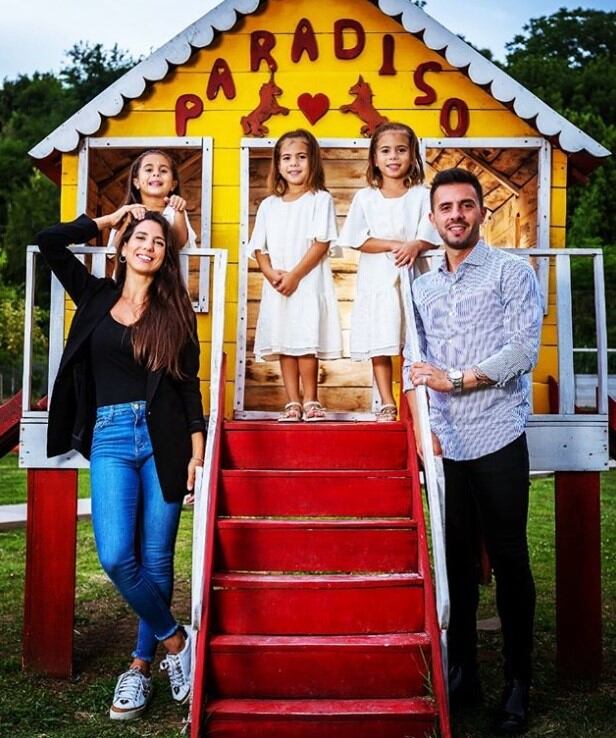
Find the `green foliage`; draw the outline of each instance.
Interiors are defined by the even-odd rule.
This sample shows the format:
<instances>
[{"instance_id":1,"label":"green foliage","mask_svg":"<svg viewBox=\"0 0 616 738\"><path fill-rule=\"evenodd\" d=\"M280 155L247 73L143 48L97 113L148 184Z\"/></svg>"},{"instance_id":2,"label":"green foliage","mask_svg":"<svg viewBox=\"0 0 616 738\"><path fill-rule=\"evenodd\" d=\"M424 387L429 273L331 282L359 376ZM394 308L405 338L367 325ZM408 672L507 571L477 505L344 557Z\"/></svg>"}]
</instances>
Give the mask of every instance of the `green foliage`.
<instances>
[{"instance_id":1,"label":"green foliage","mask_svg":"<svg viewBox=\"0 0 616 738\"><path fill-rule=\"evenodd\" d=\"M24 246L31 242L38 229L57 220L59 196L57 190L33 165L28 155L28 151L75 112L133 66L136 62L116 45L110 50L106 50L99 44L78 43L67 52L68 62L58 77L49 73L18 76L16 80L4 80L0 88L0 167L5 174L5 186L0 192L0 247L9 255L0 267L0 275L6 283L23 284L25 271Z\"/></svg>"},{"instance_id":2,"label":"green foliage","mask_svg":"<svg viewBox=\"0 0 616 738\"><path fill-rule=\"evenodd\" d=\"M516 36L507 46L506 71L535 94L611 151L616 149L616 12L562 8L554 14L530 20L524 27L524 33ZM610 201L616 182L616 161L610 156L590 177L589 181L580 183L572 182L568 190L568 244L574 246L601 246L615 243L616 212Z\"/></svg>"},{"instance_id":3,"label":"green foliage","mask_svg":"<svg viewBox=\"0 0 616 738\"><path fill-rule=\"evenodd\" d=\"M60 75L65 87L69 92L75 110L80 108L109 86L117 79L132 68L136 61L116 44L108 51L99 43L92 45L88 43L78 42L66 53L71 62L62 68Z\"/></svg>"}]
</instances>

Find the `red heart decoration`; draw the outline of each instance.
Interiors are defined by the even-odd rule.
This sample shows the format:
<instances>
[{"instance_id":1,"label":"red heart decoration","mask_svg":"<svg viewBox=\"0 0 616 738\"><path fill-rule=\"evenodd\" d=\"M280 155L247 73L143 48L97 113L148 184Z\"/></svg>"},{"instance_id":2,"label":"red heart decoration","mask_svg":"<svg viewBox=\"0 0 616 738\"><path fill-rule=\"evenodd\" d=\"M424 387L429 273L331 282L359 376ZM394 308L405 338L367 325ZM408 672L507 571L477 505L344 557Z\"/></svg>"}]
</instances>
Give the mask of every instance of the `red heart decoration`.
<instances>
[{"instance_id":1,"label":"red heart decoration","mask_svg":"<svg viewBox=\"0 0 616 738\"><path fill-rule=\"evenodd\" d=\"M309 93L302 93L297 100L298 106L309 122L313 125L328 112L330 104L329 98L325 94L319 93L313 96Z\"/></svg>"}]
</instances>

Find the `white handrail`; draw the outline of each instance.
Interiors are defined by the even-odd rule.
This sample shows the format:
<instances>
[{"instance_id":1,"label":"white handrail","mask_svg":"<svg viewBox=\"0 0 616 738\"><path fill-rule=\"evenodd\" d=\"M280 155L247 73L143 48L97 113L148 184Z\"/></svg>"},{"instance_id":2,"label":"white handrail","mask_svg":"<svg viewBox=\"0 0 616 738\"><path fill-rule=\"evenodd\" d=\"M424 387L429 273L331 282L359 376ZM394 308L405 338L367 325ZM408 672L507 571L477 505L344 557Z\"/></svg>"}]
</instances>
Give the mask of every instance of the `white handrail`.
<instances>
[{"instance_id":1,"label":"white handrail","mask_svg":"<svg viewBox=\"0 0 616 738\"><path fill-rule=\"evenodd\" d=\"M210 503L211 488L216 481L212 476L217 470L213 469L215 434L219 419L224 413L224 406L219 408L219 396L222 376L225 302L225 286L228 251L214 248L213 294L211 360L210 367L210 411L203 466L200 484L195 486L195 495L193 525L193 538L191 592L191 625L197 631L201 624L203 589L203 569L207 542L206 537L207 520Z\"/></svg>"},{"instance_id":2,"label":"white handrail","mask_svg":"<svg viewBox=\"0 0 616 738\"><path fill-rule=\"evenodd\" d=\"M448 674L446 633L449 623L450 606L445 553L445 537L444 524L445 502L444 478L441 458L434 455L432 443L432 434L429 417L427 387L420 385L415 388L417 418L420 434L420 441L423 457L424 476L430 513L431 540L433 556L437 618L441 633L441 643L444 674ZM411 294L411 271L403 267L400 271L401 276L407 343L411 361L422 361Z\"/></svg>"}]
</instances>

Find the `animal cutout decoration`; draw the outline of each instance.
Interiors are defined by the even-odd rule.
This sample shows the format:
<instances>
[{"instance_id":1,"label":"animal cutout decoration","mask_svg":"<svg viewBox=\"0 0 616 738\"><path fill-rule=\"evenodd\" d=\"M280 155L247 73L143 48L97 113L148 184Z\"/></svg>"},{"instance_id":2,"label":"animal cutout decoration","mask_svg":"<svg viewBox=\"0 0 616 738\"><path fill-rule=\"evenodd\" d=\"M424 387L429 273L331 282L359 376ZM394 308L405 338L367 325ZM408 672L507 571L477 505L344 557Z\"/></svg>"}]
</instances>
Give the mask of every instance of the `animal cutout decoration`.
<instances>
[{"instance_id":1,"label":"animal cutout decoration","mask_svg":"<svg viewBox=\"0 0 616 738\"><path fill-rule=\"evenodd\" d=\"M246 116L242 116L241 121L242 128L245 135L252 135L258 137L264 137L268 132L268 128L263 123L274 115L279 114L284 115L288 115L289 109L280 105L276 99L284 92L275 82L273 72L270 76L270 80L262 85L259 90L259 104L251 113Z\"/></svg>"},{"instance_id":2,"label":"animal cutout decoration","mask_svg":"<svg viewBox=\"0 0 616 738\"><path fill-rule=\"evenodd\" d=\"M340 106L341 113L352 113L358 116L365 124L361 128L361 134L365 136L371 136L379 125L383 123L388 122L388 118L381 115L374 107L372 103L373 94L370 86L360 74L357 82L349 89L349 94L354 95L356 99L351 103Z\"/></svg>"}]
</instances>

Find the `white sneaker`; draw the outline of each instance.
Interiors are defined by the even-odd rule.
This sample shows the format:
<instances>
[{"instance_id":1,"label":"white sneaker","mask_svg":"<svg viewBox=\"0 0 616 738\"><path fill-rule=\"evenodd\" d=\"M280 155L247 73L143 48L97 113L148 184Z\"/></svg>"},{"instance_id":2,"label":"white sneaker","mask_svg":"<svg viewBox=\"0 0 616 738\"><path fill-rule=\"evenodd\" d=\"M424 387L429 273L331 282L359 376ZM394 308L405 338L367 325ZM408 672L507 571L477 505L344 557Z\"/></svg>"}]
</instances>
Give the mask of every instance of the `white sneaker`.
<instances>
[{"instance_id":1,"label":"white sneaker","mask_svg":"<svg viewBox=\"0 0 616 738\"><path fill-rule=\"evenodd\" d=\"M115 688L113 700L109 715L112 720L131 720L137 718L146 708L152 696L152 681L150 677L146 677L139 669L133 668L120 675Z\"/></svg>"},{"instance_id":2,"label":"white sneaker","mask_svg":"<svg viewBox=\"0 0 616 738\"><path fill-rule=\"evenodd\" d=\"M178 704L185 704L188 700L190 694L191 684L191 678L192 642L193 630L188 626L184 626L186 638L184 647L181 652L174 654L168 653L164 660L160 663L160 669L168 672L173 700Z\"/></svg>"}]
</instances>

